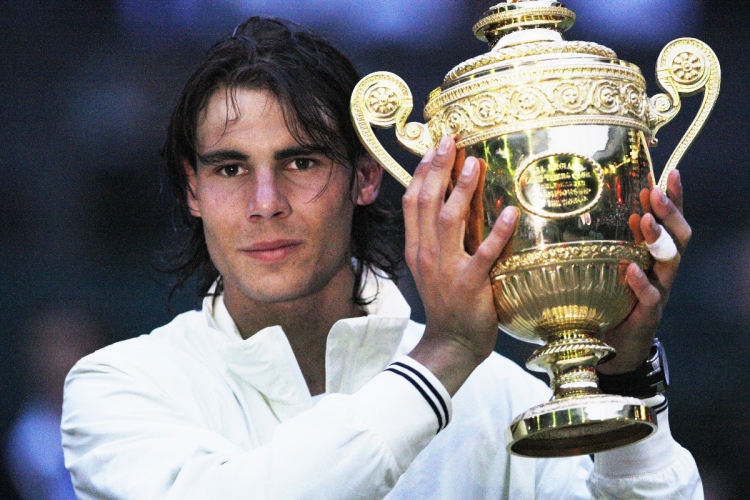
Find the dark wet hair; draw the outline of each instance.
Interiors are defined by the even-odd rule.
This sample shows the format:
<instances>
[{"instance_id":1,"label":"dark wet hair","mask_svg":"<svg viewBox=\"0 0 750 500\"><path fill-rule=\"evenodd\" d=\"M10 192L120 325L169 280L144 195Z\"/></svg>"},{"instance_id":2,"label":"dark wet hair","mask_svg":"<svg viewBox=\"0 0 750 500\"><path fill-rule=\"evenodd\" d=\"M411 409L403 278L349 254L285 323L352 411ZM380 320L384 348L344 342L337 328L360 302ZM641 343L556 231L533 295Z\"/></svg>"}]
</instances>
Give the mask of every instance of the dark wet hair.
<instances>
[{"instance_id":1,"label":"dark wet hair","mask_svg":"<svg viewBox=\"0 0 750 500\"><path fill-rule=\"evenodd\" d=\"M231 97L238 88L270 91L278 100L290 133L302 145L321 151L328 157L351 170L351 188L356 181L356 165L367 154L356 134L349 113L350 96L360 77L351 62L329 42L300 25L281 19L252 17L235 28L233 33L219 40L208 52L185 86L172 114L162 154L180 218L186 226L186 240L169 264L162 269L176 276L169 298L196 275L198 299L206 296L219 274L212 262L206 244L202 219L191 215L187 202L189 184L182 164L185 159L196 169L196 131L198 118L213 94L219 89L227 88ZM400 212L384 199L378 198L373 204L355 206L352 225L350 251L354 258L355 285L352 299L363 306L374 298L361 296L364 271L368 270L395 279L403 261L403 225Z\"/></svg>"}]
</instances>

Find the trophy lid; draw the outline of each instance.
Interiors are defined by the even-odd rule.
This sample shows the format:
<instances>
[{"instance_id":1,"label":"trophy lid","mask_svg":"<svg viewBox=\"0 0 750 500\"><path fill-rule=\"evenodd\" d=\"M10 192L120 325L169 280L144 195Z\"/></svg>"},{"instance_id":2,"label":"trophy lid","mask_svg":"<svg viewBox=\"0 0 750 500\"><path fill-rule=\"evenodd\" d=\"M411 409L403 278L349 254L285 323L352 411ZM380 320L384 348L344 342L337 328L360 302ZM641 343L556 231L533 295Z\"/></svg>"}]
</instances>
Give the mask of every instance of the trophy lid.
<instances>
[{"instance_id":1,"label":"trophy lid","mask_svg":"<svg viewBox=\"0 0 750 500\"><path fill-rule=\"evenodd\" d=\"M487 69L500 63L532 56L548 56L545 58L556 58L561 54L580 54L616 60L617 56L613 50L597 43L581 41L567 41L562 38L562 34L574 25L576 14L559 2L540 0L508 0L490 8L473 27L474 34L481 40L487 41L491 50L487 53L470 59L453 68L446 76L443 87L470 73L474 75L478 70Z\"/></svg>"},{"instance_id":2,"label":"trophy lid","mask_svg":"<svg viewBox=\"0 0 750 500\"><path fill-rule=\"evenodd\" d=\"M575 21L575 13L571 10L566 8L559 2L550 1L508 0L507 3L501 3L492 7L483 16L481 20L474 25L473 29L477 37L481 40L489 42L491 49L499 39L506 35L516 31L541 28L546 28L562 33L571 27Z\"/></svg>"},{"instance_id":3,"label":"trophy lid","mask_svg":"<svg viewBox=\"0 0 750 500\"><path fill-rule=\"evenodd\" d=\"M531 126L550 126L581 121L613 121L647 131L645 80L637 66L619 59L613 50L593 42L563 40L562 34L574 24L576 14L559 2L546 0L506 0L490 8L474 26L473 30L478 38L489 43L490 51L467 60L453 68L446 76L442 85L429 94L424 110L424 118L430 122L432 138L447 134L457 137L460 147L498 134L527 129Z\"/></svg>"}]
</instances>

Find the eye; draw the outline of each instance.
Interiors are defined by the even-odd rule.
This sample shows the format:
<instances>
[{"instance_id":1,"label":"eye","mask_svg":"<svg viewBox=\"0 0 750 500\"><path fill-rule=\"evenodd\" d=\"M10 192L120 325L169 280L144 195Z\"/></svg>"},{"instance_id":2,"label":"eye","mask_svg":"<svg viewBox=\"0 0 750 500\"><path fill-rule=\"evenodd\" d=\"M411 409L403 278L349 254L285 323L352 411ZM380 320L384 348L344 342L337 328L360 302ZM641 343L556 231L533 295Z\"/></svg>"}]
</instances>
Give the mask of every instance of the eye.
<instances>
[{"instance_id":1,"label":"eye","mask_svg":"<svg viewBox=\"0 0 750 500\"><path fill-rule=\"evenodd\" d=\"M228 177L234 177L242 172L242 167L238 164L227 164L229 165L224 165L218 168L218 172L221 176Z\"/></svg>"},{"instance_id":2,"label":"eye","mask_svg":"<svg viewBox=\"0 0 750 500\"><path fill-rule=\"evenodd\" d=\"M308 158L295 158L289 163L289 167L294 170L306 170L314 166L316 162L312 159Z\"/></svg>"}]
</instances>

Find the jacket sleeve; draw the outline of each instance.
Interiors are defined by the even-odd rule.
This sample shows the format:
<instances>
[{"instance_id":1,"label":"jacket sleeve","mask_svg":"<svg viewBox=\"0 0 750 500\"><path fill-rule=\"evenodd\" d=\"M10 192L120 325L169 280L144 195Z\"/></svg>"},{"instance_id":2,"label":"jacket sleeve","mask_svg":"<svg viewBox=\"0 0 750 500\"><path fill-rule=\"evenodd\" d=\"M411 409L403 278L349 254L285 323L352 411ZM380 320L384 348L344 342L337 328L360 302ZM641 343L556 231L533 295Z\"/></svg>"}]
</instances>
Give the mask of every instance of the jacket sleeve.
<instances>
[{"instance_id":1,"label":"jacket sleeve","mask_svg":"<svg viewBox=\"0 0 750 500\"><path fill-rule=\"evenodd\" d=\"M656 396L647 402L657 411L658 429L655 434L640 442L594 455L594 464L588 456L542 459L533 459L510 455L510 498L621 499L703 499L703 490L697 467L690 453L676 442L670 432L666 402L663 396ZM512 367L495 363L494 370L500 369L512 374L506 392L514 391L514 405L510 413L514 416L532 406L548 399L551 394L548 387L518 368L516 372L511 372ZM454 398L458 420L462 395L460 390ZM528 475L533 476L533 484L529 485ZM444 439L446 435L441 435L436 441Z\"/></svg>"},{"instance_id":2,"label":"jacket sleeve","mask_svg":"<svg viewBox=\"0 0 750 500\"><path fill-rule=\"evenodd\" d=\"M418 453L450 419L450 397L431 373L413 360L401 359L409 368L381 372L353 395L336 394L325 397L313 408L278 425L270 442L254 449L244 449L217 432L209 430L160 389L157 383L140 373L85 358L70 373L66 382L62 428L66 464L80 499L290 499L383 498Z\"/></svg>"},{"instance_id":3,"label":"jacket sleeve","mask_svg":"<svg viewBox=\"0 0 750 500\"><path fill-rule=\"evenodd\" d=\"M594 498L666 499L700 500L704 498L701 479L695 462L691 454L674 440L670 431L668 419L668 411L666 407L658 416L658 431L652 436L643 441L611 451L595 454L595 467L588 479L588 486Z\"/></svg>"}]
</instances>

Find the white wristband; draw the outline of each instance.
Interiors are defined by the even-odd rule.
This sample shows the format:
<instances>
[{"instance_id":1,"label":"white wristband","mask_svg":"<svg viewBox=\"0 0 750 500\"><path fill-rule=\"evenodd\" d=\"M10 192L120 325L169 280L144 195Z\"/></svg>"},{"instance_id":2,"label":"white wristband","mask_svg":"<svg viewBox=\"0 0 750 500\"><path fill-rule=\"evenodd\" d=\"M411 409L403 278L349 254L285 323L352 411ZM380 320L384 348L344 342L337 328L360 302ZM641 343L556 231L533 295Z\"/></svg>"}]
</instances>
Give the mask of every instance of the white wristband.
<instances>
[{"instance_id":1,"label":"white wristband","mask_svg":"<svg viewBox=\"0 0 750 500\"><path fill-rule=\"evenodd\" d=\"M646 243L647 247L654 258L658 261L668 261L674 258L677 254L677 248L672 238L664 228L663 226L659 225L661 229L661 233L655 242L650 244Z\"/></svg>"}]
</instances>

